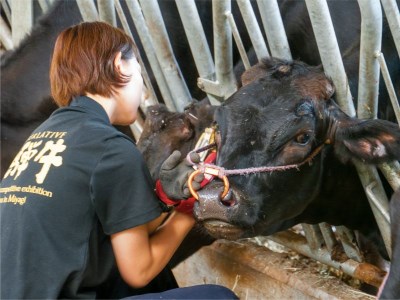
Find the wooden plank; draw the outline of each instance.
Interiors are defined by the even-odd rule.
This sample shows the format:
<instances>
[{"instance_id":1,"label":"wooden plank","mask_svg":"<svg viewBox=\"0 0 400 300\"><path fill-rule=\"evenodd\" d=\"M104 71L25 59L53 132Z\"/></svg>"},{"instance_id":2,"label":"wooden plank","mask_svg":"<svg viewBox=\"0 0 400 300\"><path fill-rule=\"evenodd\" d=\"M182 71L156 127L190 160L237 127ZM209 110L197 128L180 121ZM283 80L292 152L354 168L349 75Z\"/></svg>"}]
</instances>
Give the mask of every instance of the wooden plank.
<instances>
[{"instance_id":1,"label":"wooden plank","mask_svg":"<svg viewBox=\"0 0 400 300\"><path fill-rule=\"evenodd\" d=\"M179 285L183 287L206 283L220 284L233 290L242 299L360 299L371 300L375 298L347 285L337 277L321 273L316 269L317 263L308 259L306 264L296 265L293 260L288 257L287 253L280 253L274 252L265 247L259 246L251 242L236 242L220 240L209 246L204 247L173 269Z\"/></svg>"}]
</instances>

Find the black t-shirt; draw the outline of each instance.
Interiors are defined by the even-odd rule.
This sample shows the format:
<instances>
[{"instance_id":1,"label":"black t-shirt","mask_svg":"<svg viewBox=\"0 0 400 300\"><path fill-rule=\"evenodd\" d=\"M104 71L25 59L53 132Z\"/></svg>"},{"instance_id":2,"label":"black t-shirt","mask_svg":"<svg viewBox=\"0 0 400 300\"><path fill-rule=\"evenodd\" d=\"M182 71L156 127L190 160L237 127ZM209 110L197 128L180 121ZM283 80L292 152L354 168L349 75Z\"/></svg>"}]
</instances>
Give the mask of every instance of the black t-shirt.
<instances>
[{"instance_id":1,"label":"black t-shirt","mask_svg":"<svg viewBox=\"0 0 400 300\"><path fill-rule=\"evenodd\" d=\"M103 108L95 101L87 97L79 97L72 102L70 106L56 110L49 119L34 131L23 146L6 173L0 186L1 250L1 299L10 298L96 298L96 287L105 282L116 268L109 235L149 222L160 215L161 207L155 193L152 179L140 153L131 139L118 131L112 126Z\"/></svg>"}]
</instances>

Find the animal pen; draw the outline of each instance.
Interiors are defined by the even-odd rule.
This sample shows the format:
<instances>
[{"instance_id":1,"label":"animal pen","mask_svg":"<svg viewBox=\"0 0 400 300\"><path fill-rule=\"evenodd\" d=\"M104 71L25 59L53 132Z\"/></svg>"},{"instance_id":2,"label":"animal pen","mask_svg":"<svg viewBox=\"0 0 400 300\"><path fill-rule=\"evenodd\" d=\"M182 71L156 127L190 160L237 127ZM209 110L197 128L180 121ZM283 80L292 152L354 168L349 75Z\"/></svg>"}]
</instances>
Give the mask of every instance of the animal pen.
<instances>
[{"instance_id":1,"label":"animal pen","mask_svg":"<svg viewBox=\"0 0 400 300\"><path fill-rule=\"evenodd\" d=\"M379 79L382 73L398 123L400 123L400 112L399 103L381 49L383 13L387 18L398 54L400 54L400 22L399 9L395 0L358 0L362 19L358 99L357 112L354 106L331 18L327 2L318 0L305 0L325 73L332 79L336 87L336 100L348 115L363 118L377 118ZM311 288L306 279L288 276L284 269L289 267L281 261L282 266L269 264L274 260L282 260L280 256L254 244L220 241L200 251L176 268L175 274L180 285L203 283L219 283L234 289L241 298L329 298L329 292ZM141 109L145 114L148 106L162 102L172 111L182 111L192 98L179 66L181 62L176 60L157 0L98 0L97 4L92 0L76 0L84 20L88 21L101 20L120 26L132 36L132 30L127 19L132 19L145 53L156 82L157 87L153 86L146 68L142 65L143 76L148 95L144 97ZM251 66L233 15L231 0L212 0L212 14L214 49L209 48L195 0L175 0L170 4L177 6L198 72L198 87L206 93L212 104L219 105L236 91L232 49L236 46L246 70ZM324 223L316 225L302 224L301 234L290 231L280 232L266 238L314 260L321 262L357 279L377 287L381 284L383 277L380 269L363 261L362 254L357 246L353 232L343 226L334 226ZM253 6L249 0L236 0L239 9L258 60L268 56L291 59L291 53L279 9L277 0L257 0ZM377 168L358 163L356 167L388 252L391 256L390 223L387 197ZM11 26L11 31L1 18L1 43L6 50L14 48L34 23L33 14L34 7L31 1L0 1ZM384 176L393 190L400 189L400 166L398 162L380 165L379 170ZM140 137L144 120L140 119L130 127L136 139ZM337 251L339 244L347 258L338 260L333 259L333 251ZM44 12L52 5L52 0L40 0L39 4ZM337 293L334 297L351 298L350 294ZM261 287L253 288L268 277L272 278ZM261 23L255 16L255 8L261 16ZM215 282L205 277L215 273ZM253 240L265 241L260 237ZM160 96L154 91L158 88ZM247 263L247 270L242 268Z\"/></svg>"}]
</instances>

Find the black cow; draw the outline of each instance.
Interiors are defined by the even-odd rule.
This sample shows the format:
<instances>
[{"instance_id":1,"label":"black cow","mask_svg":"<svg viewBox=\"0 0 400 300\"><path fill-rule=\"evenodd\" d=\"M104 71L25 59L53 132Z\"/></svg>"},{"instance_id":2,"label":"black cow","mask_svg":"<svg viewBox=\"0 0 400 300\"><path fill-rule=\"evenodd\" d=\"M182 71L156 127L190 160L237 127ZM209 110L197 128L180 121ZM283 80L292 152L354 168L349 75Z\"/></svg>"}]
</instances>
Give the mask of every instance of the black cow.
<instances>
[{"instance_id":1,"label":"black cow","mask_svg":"<svg viewBox=\"0 0 400 300\"><path fill-rule=\"evenodd\" d=\"M15 50L6 52L1 58L1 151L2 155L1 160L1 178L5 172L25 140L36 127L47 118L56 107L50 95L49 78L48 79L51 52L57 35L64 28L80 21L81 17L75 3L72 5L57 5L49 13L49 15L57 12L57 18L42 18L29 37L25 38Z\"/></svg>"},{"instance_id":2,"label":"black cow","mask_svg":"<svg viewBox=\"0 0 400 300\"><path fill-rule=\"evenodd\" d=\"M380 294L379 299L400 299L400 190L398 190L393 196L390 203L391 227L392 251L392 258L391 262L390 271L388 274L388 277Z\"/></svg>"},{"instance_id":3,"label":"black cow","mask_svg":"<svg viewBox=\"0 0 400 300\"><path fill-rule=\"evenodd\" d=\"M211 106L207 98L200 101L193 100L191 104L186 107L183 113L175 112L171 112L162 104L149 107L142 134L137 144L138 148L142 153L154 180L159 179L159 172L162 162L175 150L180 150L183 157L194 148L200 136L212 123L215 106ZM189 233L173 257L170 263L171 267L175 266L202 247L211 244L215 239L208 235L200 227L195 226Z\"/></svg>"},{"instance_id":4,"label":"black cow","mask_svg":"<svg viewBox=\"0 0 400 300\"><path fill-rule=\"evenodd\" d=\"M137 147L142 153L152 176L154 180L158 179L159 172L162 162L175 150L180 150L183 156L193 149L197 141L204 130L212 124L214 111L216 107L211 105L208 99L206 98L200 101L194 99L185 109L183 113L175 112L170 112L165 105L161 104L149 107L146 119L141 136L137 143Z\"/></svg>"},{"instance_id":5,"label":"black cow","mask_svg":"<svg viewBox=\"0 0 400 300\"><path fill-rule=\"evenodd\" d=\"M50 94L49 77L49 65L55 40L60 31L74 24L81 22L82 18L76 1L68 0L55 0L49 11L39 19L32 31L21 43L17 48L4 54L1 58L1 163L1 177L2 177L21 146L30 133L57 108ZM160 6L175 56L180 65L183 76L194 98L201 99L205 94L197 86L198 73L192 56L188 54L189 45L174 0L158 0ZM199 12L210 47L213 48L212 25L212 1L198 1L197 4ZM132 20L128 16L128 21L142 58L158 96L160 95L146 56ZM249 36L243 31L246 49L250 48ZM119 129L133 138L128 127L120 127ZM237 5L233 5L233 13L237 16L239 12ZM234 48L234 61L238 60L238 51ZM239 28L244 28L243 21L239 18ZM122 8L127 12L128 10L125 3L121 2ZM241 71L245 70L241 64Z\"/></svg>"},{"instance_id":6,"label":"black cow","mask_svg":"<svg viewBox=\"0 0 400 300\"><path fill-rule=\"evenodd\" d=\"M199 192L199 199L193 213L213 237L233 239L258 235L268 235L298 223L316 223L325 222L335 225L344 225L352 229L357 229L367 235L376 229L376 224L355 169L351 163L355 160L370 164L377 164L387 161L400 159L400 130L397 124L382 120L361 120L347 116L336 104L332 98L334 93L334 86L320 68L310 66L298 61L287 61L276 59L266 59L257 68L264 72L255 72L256 78L238 91L216 110L215 120L219 128L217 143L218 156L215 164L228 170L244 169L241 175L228 175L231 190L223 200L220 196L225 184L216 179ZM248 168L263 167L290 166L299 165L292 168L252 174ZM297 164L310 160L302 165Z\"/></svg>"}]
</instances>

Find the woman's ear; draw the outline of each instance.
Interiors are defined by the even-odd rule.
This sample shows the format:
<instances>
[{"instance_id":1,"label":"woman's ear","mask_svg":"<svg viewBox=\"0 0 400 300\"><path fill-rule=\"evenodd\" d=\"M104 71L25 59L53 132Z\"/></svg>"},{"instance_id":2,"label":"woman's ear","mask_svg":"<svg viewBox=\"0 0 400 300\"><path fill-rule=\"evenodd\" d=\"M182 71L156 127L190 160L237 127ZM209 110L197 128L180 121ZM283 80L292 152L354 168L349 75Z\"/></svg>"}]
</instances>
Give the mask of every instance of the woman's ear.
<instances>
[{"instance_id":1,"label":"woman's ear","mask_svg":"<svg viewBox=\"0 0 400 300\"><path fill-rule=\"evenodd\" d=\"M123 52L119 51L116 56L114 60L114 65L116 69L120 72L122 72L122 53Z\"/></svg>"}]
</instances>

